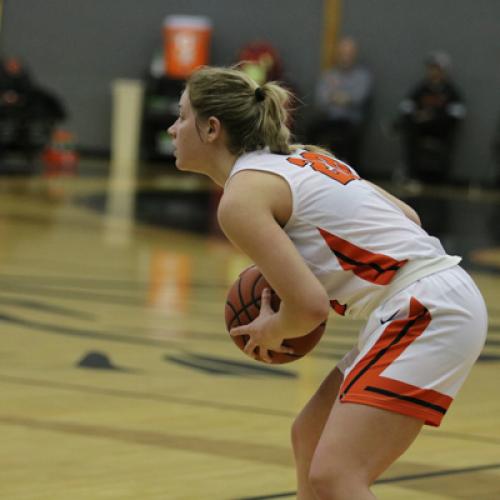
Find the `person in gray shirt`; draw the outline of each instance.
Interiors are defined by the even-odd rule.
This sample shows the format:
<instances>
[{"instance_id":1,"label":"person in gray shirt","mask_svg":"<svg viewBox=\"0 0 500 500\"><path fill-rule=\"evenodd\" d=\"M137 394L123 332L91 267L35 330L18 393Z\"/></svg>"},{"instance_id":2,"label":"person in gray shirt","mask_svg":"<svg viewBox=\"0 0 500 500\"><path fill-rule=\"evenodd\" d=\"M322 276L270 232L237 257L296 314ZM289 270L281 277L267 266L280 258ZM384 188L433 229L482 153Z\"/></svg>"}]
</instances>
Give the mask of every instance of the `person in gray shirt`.
<instances>
[{"instance_id":1,"label":"person in gray shirt","mask_svg":"<svg viewBox=\"0 0 500 500\"><path fill-rule=\"evenodd\" d=\"M321 75L316 87L315 98L316 118L310 130L310 142L319 143L329 148L339 158L351 164L354 168L359 168L359 154L361 135L365 123L373 85L371 72L358 62L358 46L355 40L349 36L340 40L337 49L336 64Z\"/></svg>"}]
</instances>

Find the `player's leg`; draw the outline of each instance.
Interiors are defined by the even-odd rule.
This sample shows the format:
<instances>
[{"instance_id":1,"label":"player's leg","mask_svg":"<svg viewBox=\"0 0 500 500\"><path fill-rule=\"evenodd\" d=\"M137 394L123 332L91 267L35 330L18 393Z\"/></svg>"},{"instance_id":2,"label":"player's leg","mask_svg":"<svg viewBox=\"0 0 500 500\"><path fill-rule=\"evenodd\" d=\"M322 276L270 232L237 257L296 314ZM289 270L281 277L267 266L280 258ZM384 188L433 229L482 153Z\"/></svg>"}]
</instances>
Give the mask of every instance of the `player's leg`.
<instances>
[{"instance_id":1,"label":"player's leg","mask_svg":"<svg viewBox=\"0 0 500 500\"><path fill-rule=\"evenodd\" d=\"M338 368L334 368L325 379L317 391L298 415L292 427L292 440L297 476L297 500L304 500L315 499L314 494L309 485L309 473L312 459L317 445L333 405L337 397L338 392L344 376Z\"/></svg>"},{"instance_id":2,"label":"player's leg","mask_svg":"<svg viewBox=\"0 0 500 500\"><path fill-rule=\"evenodd\" d=\"M392 298L372 313L372 324L379 326L372 331L355 362L347 372L341 391L342 403L334 404L314 454L310 471L310 486L318 499L374 499L369 487L412 443L420 431L424 422L438 426L479 354L484 342L487 324L484 303L476 287L461 268L453 268L420 280ZM393 319L389 322L382 320L388 317ZM426 297L422 301L415 297Z\"/></svg>"},{"instance_id":3,"label":"player's leg","mask_svg":"<svg viewBox=\"0 0 500 500\"><path fill-rule=\"evenodd\" d=\"M315 494L311 498L326 500L332 499L339 500L366 500L375 498L369 487L381 473L386 469L411 445L423 426L423 421L416 418L365 405L346 403L336 403L327 421L313 457L309 479L310 488Z\"/></svg>"}]
</instances>

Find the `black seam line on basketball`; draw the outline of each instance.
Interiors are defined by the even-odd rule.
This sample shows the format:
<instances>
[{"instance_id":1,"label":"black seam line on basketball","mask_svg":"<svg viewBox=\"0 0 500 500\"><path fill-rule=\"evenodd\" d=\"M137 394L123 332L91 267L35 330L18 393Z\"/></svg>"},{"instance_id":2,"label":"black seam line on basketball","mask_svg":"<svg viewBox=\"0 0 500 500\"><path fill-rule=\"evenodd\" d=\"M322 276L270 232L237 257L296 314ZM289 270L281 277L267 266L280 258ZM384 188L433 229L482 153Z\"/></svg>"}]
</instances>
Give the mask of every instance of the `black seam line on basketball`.
<instances>
[{"instance_id":1,"label":"black seam line on basketball","mask_svg":"<svg viewBox=\"0 0 500 500\"><path fill-rule=\"evenodd\" d=\"M226 304L226 305L230 307L233 313L233 319L229 325L228 324L228 328L231 329L233 326L234 321L237 320L238 322L238 326L241 326L241 322L239 318L239 314L237 313L235 308L231 302L227 301Z\"/></svg>"},{"instance_id":2,"label":"black seam line on basketball","mask_svg":"<svg viewBox=\"0 0 500 500\"><path fill-rule=\"evenodd\" d=\"M244 303L242 294L241 289L242 276L240 276L240 277L238 280L238 285L237 290L238 288L238 294L240 302L243 307L242 311L244 311L247 317L249 322L253 321L250 315L247 310L247 305Z\"/></svg>"},{"instance_id":3,"label":"black seam line on basketball","mask_svg":"<svg viewBox=\"0 0 500 500\"><path fill-rule=\"evenodd\" d=\"M368 386L363 389L366 391L377 393L409 402L431 409L440 413L445 414L447 410L439 405L433 404L421 399L415 397L407 396L400 394L387 390L380 388L372 386Z\"/></svg>"},{"instance_id":4,"label":"black seam line on basketball","mask_svg":"<svg viewBox=\"0 0 500 500\"><path fill-rule=\"evenodd\" d=\"M260 297L255 298L255 292L257 285L262 278L263 280L263 276L262 274L255 280L251 290L251 296L252 302L257 308L257 301L261 300L260 299Z\"/></svg>"},{"instance_id":5,"label":"black seam line on basketball","mask_svg":"<svg viewBox=\"0 0 500 500\"><path fill-rule=\"evenodd\" d=\"M252 302L254 302L258 299L255 298L255 289L257 288L257 284L264 276L261 274L257 279L253 281L252 289L250 293L250 297L252 297ZM258 298L260 298L259 296Z\"/></svg>"},{"instance_id":6,"label":"black seam line on basketball","mask_svg":"<svg viewBox=\"0 0 500 500\"><path fill-rule=\"evenodd\" d=\"M496 463L492 464L484 465L458 469L448 469L432 472L409 475L405 475L379 479L374 482L374 484L382 484L402 482L444 476L464 474L484 471L496 469L500 468L500 463ZM295 491L285 492L261 496L245 497L238 498L233 500L269 500L279 498L291 497L296 495Z\"/></svg>"},{"instance_id":7,"label":"black seam line on basketball","mask_svg":"<svg viewBox=\"0 0 500 500\"><path fill-rule=\"evenodd\" d=\"M397 264L393 264L386 268L381 267L379 264L372 262L373 263L368 263L357 261L343 254L336 250L333 251L337 258L346 262L352 265L356 265L358 267L371 267L380 274L387 272L394 271L398 271L402 267L402 263Z\"/></svg>"},{"instance_id":8,"label":"black seam line on basketball","mask_svg":"<svg viewBox=\"0 0 500 500\"><path fill-rule=\"evenodd\" d=\"M254 290L252 290L252 295L251 302L244 305L242 301L243 308L236 312L233 308L235 314L238 318L238 320L241 326L241 321L239 320L239 316L245 311L248 316L247 307L251 305L252 305L256 307L256 308L260 310L261 301L260 298L255 298L254 295ZM263 277L261 274L254 284L256 287L255 283L258 283L259 280L264 278ZM240 300L241 302L241 298L240 296Z\"/></svg>"},{"instance_id":9,"label":"black seam line on basketball","mask_svg":"<svg viewBox=\"0 0 500 500\"><path fill-rule=\"evenodd\" d=\"M255 289L257 285L257 284L261 279L265 279L264 278L262 274L254 281L251 292L251 303L246 305L252 305L255 307L260 311L261 303L261 297L255 297Z\"/></svg>"},{"instance_id":10,"label":"black seam line on basketball","mask_svg":"<svg viewBox=\"0 0 500 500\"><path fill-rule=\"evenodd\" d=\"M367 370L371 368L374 364L380 360L383 355L393 346L400 342L404 336L408 333L409 329L416 324L419 320L425 316L425 315L429 311L425 308L417 317L406 322L406 323L396 338L385 348L380 351L354 378L348 386L343 392L340 397L341 398L343 397Z\"/></svg>"},{"instance_id":11,"label":"black seam line on basketball","mask_svg":"<svg viewBox=\"0 0 500 500\"><path fill-rule=\"evenodd\" d=\"M260 309L260 301L254 302L252 301L239 310L239 311L234 308L234 305L231 304L231 306L235 315L235 319L236 317L240 326L248 323L241 323L240 318L241 314L245 311L249 305L253 305Z\"/></svg>"},{"instance_id":12,"label":"black seam line on basketball","mask_svg":"<svg viewBox=\"0 0 500 500\"><path fill-rule=\"evenodd\" d=\"M240 317L243 312L247 310L245 309L250 305L256 305L260 310L260 306L257 302L257 304L249 303L250 304L246 304L245 307L244 307L239 310L237 310L232 306L235 316L238 320L239 325L243 325L240 320Z\"/></svg>"}]
</instances>

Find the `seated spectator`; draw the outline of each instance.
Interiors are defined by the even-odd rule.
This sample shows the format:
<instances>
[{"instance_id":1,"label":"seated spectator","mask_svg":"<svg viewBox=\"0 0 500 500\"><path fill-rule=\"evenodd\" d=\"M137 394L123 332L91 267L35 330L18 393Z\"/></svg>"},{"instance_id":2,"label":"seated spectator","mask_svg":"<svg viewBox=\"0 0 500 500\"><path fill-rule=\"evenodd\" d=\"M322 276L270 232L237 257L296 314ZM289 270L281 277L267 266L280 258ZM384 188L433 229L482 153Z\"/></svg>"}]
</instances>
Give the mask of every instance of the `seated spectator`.
<instances>
[{"instance_id":1,"label":"seated spectator","mask_svg":"<svg viewBox=\"0 0 500 500\"><path fill-rule=\"evenodd\" d=\"M0 155L10 151L21 152L30 160L43 149L50 139L53 129L57 123L65 118L66 114L60 100L46 90L41 88L34 83L27 69L23 67L19 60L14 58L7 58L0 61Z\"/></svg>"},{"instance_id":2,"label":"seated spectator","mask_svg":"<svg viewBox=\"0 0 500 500\"><path fill-rule=\"evenodd\" d=\"M309 142L326 146L339 158L359 169L359 157L362 134L367 116L368 107L372 91L372 77L370 71L358 62L358 46L354 39L349 37L341 39L337 47L336 64L322 75L317 85L315 97L315 111L317 116L309 131Z\"/></svg>"},{"instance_id":3,"label":"seated spectator","mask_svg":"<svg viewBox=\"0 0 500 500\"><path fill-rule=\"evenodd\" d=\"M425 62L426 66L426 75L400 104L400 118L398 122L398 127L402 133L407 173L411 179L418 181L437 182L444 182L448 180L452 164L452 154L457 125L465 117L465 108L461 95L450 78L449 73L451 62L449 55L443 52L434 52L429 55Z\"/></svg>"}]
</instances>

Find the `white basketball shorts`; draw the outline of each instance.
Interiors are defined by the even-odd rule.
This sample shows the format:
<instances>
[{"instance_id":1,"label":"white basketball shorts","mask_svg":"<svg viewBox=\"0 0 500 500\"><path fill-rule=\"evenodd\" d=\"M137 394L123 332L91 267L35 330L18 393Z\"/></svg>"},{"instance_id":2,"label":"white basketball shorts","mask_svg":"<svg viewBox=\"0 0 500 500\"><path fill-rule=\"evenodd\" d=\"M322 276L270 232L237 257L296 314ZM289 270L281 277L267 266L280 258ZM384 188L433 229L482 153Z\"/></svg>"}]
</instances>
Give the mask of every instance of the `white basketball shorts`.
<instances>
[{"instance_id":1,"label":"white basketball shorts","mask_svg":"<svg viewBox=\"0 0 500 500\"><path fill-rule=\"evenodd\" d=\"M438 426L481 351L485 341L487 330L487 314L483 298L469 275L459 265L421 279L389 298L373 311L360 334L357 353L348 353L339 365L344 374L344 380L339 393L339 398L342 403L366 404L417 418L432 426Z\"/></svg>"}]
</instances>

